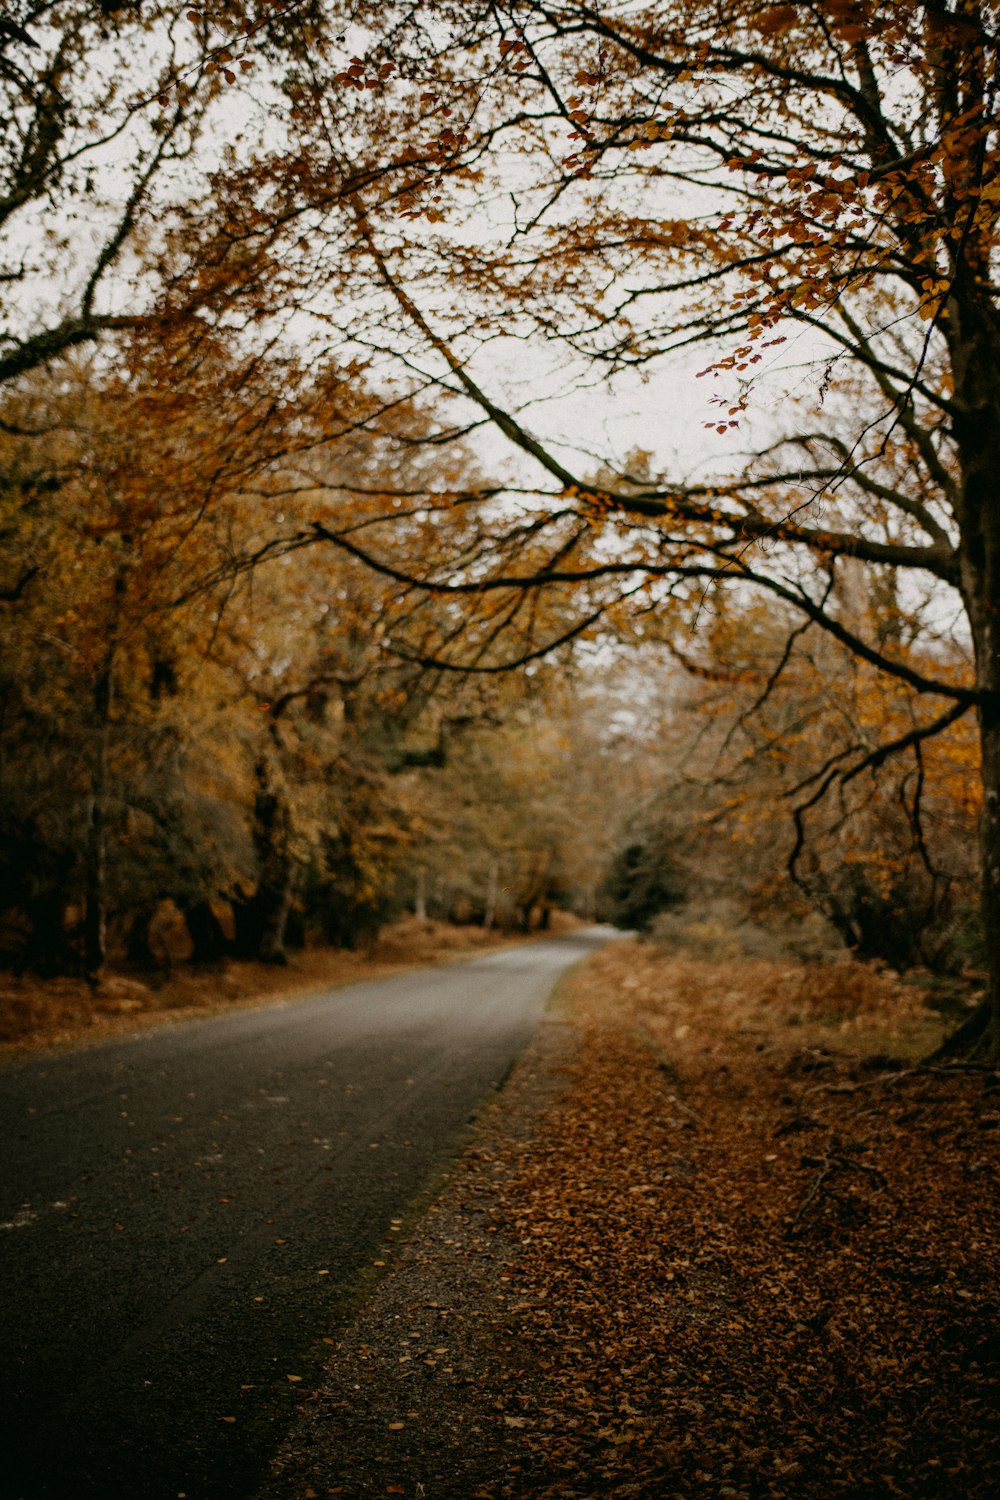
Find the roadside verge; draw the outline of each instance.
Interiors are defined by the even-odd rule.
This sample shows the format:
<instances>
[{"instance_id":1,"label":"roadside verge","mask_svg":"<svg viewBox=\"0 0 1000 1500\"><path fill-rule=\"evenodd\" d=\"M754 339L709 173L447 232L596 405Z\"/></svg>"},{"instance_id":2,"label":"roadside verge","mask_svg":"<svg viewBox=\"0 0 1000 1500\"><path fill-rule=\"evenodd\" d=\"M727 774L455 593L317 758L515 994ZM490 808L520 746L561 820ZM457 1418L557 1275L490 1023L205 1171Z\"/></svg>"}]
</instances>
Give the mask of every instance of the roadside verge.
<instances>
[{"instance_id":1,"label":"roadside verge","mask_svg":"<svg viewBox=\"0 0 1000 1500\"><path fill-rule=\"evenodd\" d=\"M895 978L842 965L724 964L659 955L645 944L612 943L573 975L436 1204L401 1250L360 1315L335 1338L324 1383L307 1397L259 1500L400 1495L429 1500L618 1496L652 1500L708 1496L776 1500L907 1496L922 1500L985 1500L1000 1490L996 1406L1000 1388L1000 1078L994 1069L916 1066L935 1021Z\"/></svg>"}]
</instances>

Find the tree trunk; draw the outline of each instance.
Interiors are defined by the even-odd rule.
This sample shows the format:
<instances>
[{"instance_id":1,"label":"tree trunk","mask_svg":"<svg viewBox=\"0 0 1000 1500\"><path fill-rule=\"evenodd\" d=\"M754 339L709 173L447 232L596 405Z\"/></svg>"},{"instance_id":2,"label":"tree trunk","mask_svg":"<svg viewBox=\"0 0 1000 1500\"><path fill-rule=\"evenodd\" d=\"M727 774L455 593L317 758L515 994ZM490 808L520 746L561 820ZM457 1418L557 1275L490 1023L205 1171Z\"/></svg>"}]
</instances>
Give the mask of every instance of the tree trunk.
<instances>
[{"instance_id":1,"label":"tree trunk","mask_svg":"<svg viewBox=\"0 0 1000 1500\"><path fill-rule=\"evenodd\" d=\"M978 1049L992 1056L1000 1056L1000 700L1000 693L994 688L981 713L982 767L984 797L980 837L982 865L982 914L989 977L987 1002L982 1043Z\"/></svg>"},{"instance_id":2,"label":"tree trunk","mask_svg":"<svg viewBox=\"0 0 1000 1500\"><path fill-rule=\"evenodd\" d=\"M987 996L967 1050L1000 1057L1000 508L997 504L997 476L1000 472L1000 404L997 377L1000 366L1000 327L990 306L961 286L949 303L948 327L955 380L956 413L952 425L961 460L961 483L956 509L960 533L961 586L973 637L977 687L981 696L979 711L983 805L980 827L981 881L981 918L987 954L988 980Z\"/></svg>"},{"instance_id":3,"label":"tree trunk","mask_svg":"<svg viewBox=\"0 0 1000 1500\"><path fill-rule=\"evenodd\" d=\"M484 930L490 931L496 922L499 890L499 863L495 858L490 864L488 873L485 909L483 921Z\"/></svg>"},{"instance_id":4,"label":"tree trunk","mask_svg":"<svg viewBox=\"0 0 1000 1500\"><path fill-rule=\"evenodd\" d=\"M285 947L303 951L308 945L308 937L305 920L305 913L301 904L295 900L294 896L286 919L284 939Z\"/></svg>"},{"instance_id":5,"label":"tree trunk","mask_svg":"<svg viewBox=\"0 0 1000 1500\"><path fill-rule=\"evenodd\" d=\"M422 921L426 921L427 917L426 886L426 869L421 866L416 873L416 882L414 906L414 911L416 918Z\"/></svg>"},{"instance_id":6,"label":"tree trunk","mask_svg":"<svg viewBox=\"0 0 1000 1500\"><path fill-rule=\"evenodd\" d=\"M191 962L197 964L216 963L229 953L231 945L210 903L206 900L199 900L191 903L183 908L184 919L192 942Z\"/></svg>"},{"instance_id":7,"label":"tree trunk","mask_svg":"<svg viewBox=\"0 0 1000 1500\"><path fill-rule=\"evenodd\" d=\"M237 911L238 949L240 956L270 963L282 964L288 962L284 949L286 927L295 889L296 867L291 848L291 815L287 803L275 781L267 762L262 759L256 769L258 788L254 810L254 841L258 857L258 884L256 894Z\"/></svg>"},{"instance_id":8,"label":"tree trunk","mask_svg":"<svg viewBox=\"0 0 1000 1500\"><path fill-rule=\"evenodd\" d=\"M36 892L24 902L31 928L24 950L17 958L17 973L27 968L46 978L65 973L80 961L71 955L66 933L66 897L64 889L60 887Z\"/></svg>"},{"instance_id":9,"label":"tree trunk","mask_svg":"<svg viewBox=\"0 0 1000 1500\"><path fill-rule=\"evenodd\" d=\"M285 933L293 895L291 871L287 869L281 889L269 888L264 894L265 900L261 908L259 917L257 958L264 963L284 964L288 962L285 946Z\"/></svg>"},{"instance_id":10,"label":"tree trunk","mask_svg":"<svg viewBox=\"0 0 1000 1500\"><path fill-rule=\"evenodd\" d=\"M146 908L138 912L133 918L128 930L126 942L126 955L129 962L143 968L155 968L156 959L151 946L150 931L154 912L152 908Z\"/></svg>"},{"instance_id":11,"label":"tree trunk","mask_svg":"<svg viewBox=\"0 0 1000 1500\"><path fill-rule=\"evenodd\" d=\"M294 884L290 872L287 883L279 887L272 883L262 884L248 901L233 904L236 934L233 950L237 958L284 965L288 961L285 949L287 927L294 894Z\"/></svg>"},{"instance_id":12,"label":"tree trunk","mask_svg":"<svg viewBox=\"0 0 1000 1500\"><path fill-rule=\"evenodd\" d=\"M90 793L87 809L84 862L84 972L88 983L94 985L98 982L106 960L106 840L108 765L110 733L110 716L113 697L113 669L114 653L112 647L105 659L93 690L96 731Z\"/></svg>"}]
</instances>

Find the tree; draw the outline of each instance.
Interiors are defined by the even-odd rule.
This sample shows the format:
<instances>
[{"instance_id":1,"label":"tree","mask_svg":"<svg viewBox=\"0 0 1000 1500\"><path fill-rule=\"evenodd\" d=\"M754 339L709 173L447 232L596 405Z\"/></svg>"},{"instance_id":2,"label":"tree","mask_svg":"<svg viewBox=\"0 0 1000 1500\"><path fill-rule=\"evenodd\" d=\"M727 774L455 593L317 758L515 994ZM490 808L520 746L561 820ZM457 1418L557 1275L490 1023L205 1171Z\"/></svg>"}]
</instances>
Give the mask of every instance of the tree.
<instances>
[{"instance_id":1,"label":"tree","mask_svg":"<svg viewBox=\"0 0 1000 1500\"><path fill-rule=\"evenodd\" d=\"M465 404L453 427L490 423L517 455L505 504L484 493L476 552L408 571L393 560L391 514L360 542L324 522L313 535L443 596L477 603L463 637L423 657L481 671L501 665L498 634L485 660L483 620L515 619L518 597L555 599L555 615L523 605L511 660L523 660L571 632L670 633L699 621L720 587L763 591L896 685L909 726L831 766L830 786L891 755L907 755L968 713L978 716L981 749L983 913L992 975L985 1046L1000 1047L1000 536L992 492L1000 433L995 255L1000 162L995 122L998 47L995 5L819 0L799 5L564 4L381 6L373 53L339 74L321 58L294 78L298 169L277 155L269 165L295 227L290 261L312 266L311 305L317 305L316 247L323 244L324 322L383 369L398 355L413 384L437 384ZM561 378L626 382L693 348L709 393L703 425L718 440L720 457L693 476L634 472L611 451L599 454L604 482L546 426L543 405L529 418L495 357L512 337L551 357L543 395ZM971 649L968 669L928 633L910 643L847 620L830 585L846 564L864 569L885 599L931 594L939 623L958 607ZM805 396L788 350L816 370ZM402 82L382 79L390 61Z\"/></svg>"},{"instance_id":2,"label":"tree","mask_svg":"<svg viewBox=\"0 0 1000 1500\"><path fill-rule=\"evenodd\" d=\"M153 78L176 58L182 6L157 6L156 17L163 27L155 36L131 9L81 1L59 7L28 4L16 23L12 15L0 34L0 96L7 127L0 156L0 230L4 296L0 380L7 382L129 320L105 298L105 290L161 180L190 149L205 114L205 100L178 94L168 112L152 120L145 95Z\"/></svg>"},{"instance_id":3,"label":"tree","mask_svg":"<svg viewBox=\"0 0 1000 1500\"><path fill-rule=\"evenodd\" d=\"M386 469L361 528L334 506L287 527L267 544L267 556L319 543L358 559L410 594L388 643L405 658L433 669L494 673L576 638L679 639L708 619L721 590L764 594L893 684L906 726L859 744L822 773L828 791L895 755L916 757L930 737L974 713L981 741L983 913L992 976L985 1046L1000 1049L1000 662L996 640L1000 528L991 499L1000 433L995 255L1000 158L996 136L997 6L972 0L812 0L812 4L496 3L388 2L306 14L269 48L259 99L286 102L278 135L219 159L207 193L178 205L149 236L146 308L166 337L179 318L204 336L235 332L247 347L282 349L294 375L331 354L378 395L399 447L428 441L439 455L487 426L511 451L502 489L460 472L415 491ZM573 452L554 399L574 383L636 398L642 378L655 398L644 468L588 424ZM684 463L658 452L662 411L680 387L657 384L660 366L696 355L706 395L699 426L718 445L711 461L689 445ZM882 607L874 624L840 607L844 568L862 569ZM920 596L928 626L912 640L891 629L897 605L908 613ZM432 392L442 400L433 430L413 431L414 400ZM219 98L218 70L192 95L177 93L189 111ZM968 661L944 638L955 613ZM534 379L524 349L541 351L546 365Z\"/></svg>"},{"instance_id":4,"label":"tree","mask_svg":"<svg viewBox=\"0 0 1000 1500\"><path fill-rule=\"evenodd\" d=\"M793 931L811 906L860 958L945 973L960 971L981 948L977 927L975 830L979 807L975 726L967 717L915 748L913 755L863 763L857 755L913 728L905 701L878 672L819 631L797 629L794 616L763 601L738 601L732 593L659 688L660 724L655 735L646 727L654 784L629 821L621 868L623 895L667 876L693 912L723 896L755 920ZM873 627L885 608L851 588L841 602L856 629L868 613ZM899 631L918 634L922 623L896 612ZM668 904L654 885L648 913ZM853 761L861 767L856 775L839 775Z\"/></svg>"},{"instance_id":5,"label":"tree","mask_svg":"<svg viewBox=\"0 0 1000 1500\"><path fill-rule=\"evenodd\" d=\"M202 257L201 226L190 210L204 192L219 154L257 136L272 100L264 74L268 66L303 56L303 14L312 9L307 0L272 0L251 18L238 0L205 5L184 0L146 0L141 6L121 0L28 0L0 19L0 107L6 127L0 149L0 386L81 348L147 325L159 301L189 316L211 306L220 281L229 283L232 271ZM238 79L247 84L260 63L261 83L252 96L244 91L234 115L230 105ZM181 267L186 271L186 304L170 293ZM244 263L242 294L244 308L252 298Z\"/></svg>"},{"instance_id":6,"label":"tree","mask_svg":"<svg viewBox=\"0 0 1000 1500\"><path fill-rule=\"evenodd\" d=\"M57 378L36 375L4 403L0 453L4 482L0 506L7 568L17 580L0 609L4 664L0 688L4 841L10 854L9 905L19 905L18 885L26 881L46 915L30 912L29 957L58 964L66 958L65 917L70 906L78 910L85 972L96 981L105 961L108 914L140 915L168 893L184 905L200 897L210 873L230 865L242 840L226 780L236 769L231 755L218 754L210 768L198 732L217 727L211 682L193 683L219 627L218 609L194 608L184 597L191 579L209 572L223 555L230 521L225 502L232 485L255 467L257 439L237 382L215 408L218 424L192 423L183 390L135 391L125 371L110 382L86 366L63 363Z\"/></svg>"},{"instance_id":7,"label":"tree","mask_svg":"<svg viewBox=\"0 0 1000 1500\"><path fill-rule=\"evenodd\" d=\"M35 371L0 403L0 521L9 585L0 600L0 909L15 932L15 961L55 972L77 963L97 983L110 946L147 961L149 921L160 902L170 899L186 921L196 962L226 954L282 963L290 916L341 943L372 938L396 900L396 881L414 820L414 803L399 772L424 758L423 745L451 719L472 722L475 695L461 680L402 662L385 650L386 632L414 613L432 631L434 609L340 553L269 555L280 524L333 512L362 531L380 496L377 479L391 452L365 419L379 413L356 377L325 368L291 381L289 361L267 362L251 347L229 351L207 331L180 324L119 343L119 368L109 373L100 358L69 357L50 373ZM395 479L430 483L429 460L418 447L416 460L394 452ZM427 524L412 514L396 538L425 551ZM235 936L219 921L221 904L232 907Z\"/></svg>"}]
</instances>

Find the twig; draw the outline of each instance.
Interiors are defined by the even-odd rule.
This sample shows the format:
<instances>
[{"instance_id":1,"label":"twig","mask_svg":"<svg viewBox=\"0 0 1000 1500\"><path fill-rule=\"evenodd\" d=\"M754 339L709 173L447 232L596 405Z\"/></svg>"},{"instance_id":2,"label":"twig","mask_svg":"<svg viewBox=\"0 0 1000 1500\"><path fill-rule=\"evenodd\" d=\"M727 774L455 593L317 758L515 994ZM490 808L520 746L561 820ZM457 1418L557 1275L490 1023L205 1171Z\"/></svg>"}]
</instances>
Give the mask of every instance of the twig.
<instances>
[{"instance_id":1,"label":"twig","mask_svg":"<svg viewBox=\"0 0 1000 1500\"><path fill-rule=\"evenodd\" d=\"M801 1163L806 1166L817 1166L821 1168L810 1185L785 1233L786 1240L795 1237L801 1223L821 1193L825 1182L839 1171L856 1171L867 1174L877 1179L880 1187L887 1189L885 1177L879 1168L869 1166L851 1157L838 1153L828 1153L821 1157L804 1156Z\"/></svg>"}]
</instances>

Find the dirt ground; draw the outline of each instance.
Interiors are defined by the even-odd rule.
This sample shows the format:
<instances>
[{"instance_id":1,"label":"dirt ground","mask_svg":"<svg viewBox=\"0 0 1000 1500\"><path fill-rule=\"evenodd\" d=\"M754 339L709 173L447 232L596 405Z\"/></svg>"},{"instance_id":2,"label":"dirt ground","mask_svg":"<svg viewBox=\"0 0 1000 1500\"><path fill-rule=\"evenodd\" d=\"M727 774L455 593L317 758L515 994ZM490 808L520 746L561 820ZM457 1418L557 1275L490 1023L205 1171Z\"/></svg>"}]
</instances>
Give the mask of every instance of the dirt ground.
<instances>
[{"instance_id":1,"label":"dirt ground","mask_svg":"<svg viewBox=\"0 0 1000 1500\"><path fill-rule=\"evenodd\" d=\"M329 1331L330 1363L321 1387L303 1394L299 1418L258 1500L399 1495L429 1500L508 1500L512 1497L731 1497L736 1500L824 1500L828 1497L984 1500L1000 1492L1000 1245L1000 1073L987 1067L919 1067L942 1028L913 987L851 964L725 963L663 956L644 943L614 943L574 974L433 1209L399 1248L388 1225L376 1291L349 1328Z\"/></svg>"},{"instance_id":2,"label":"dirt ground","mask_svg":"<svg viewBox=\"0 0 1000 1500\"><path fill-rule=\"evenodd\" d=\"M231 961L199 968L179 963L170 971L152 975L110 970L95 991L81 978L41 979L30 974L18 977L0 972L0 1057L37 1047L101 1040L142 1027L192 1018L201 1013L269 1002L281 1003L325 988L380 978L403 969L474 955L477 951L527 939L473 926L459 926L411 917L386 927L371 950L353 952L325 947L291 953L287 966ZM568 914L553 913L553 932L580 924Z\"/></svg>"}]
</instances>

